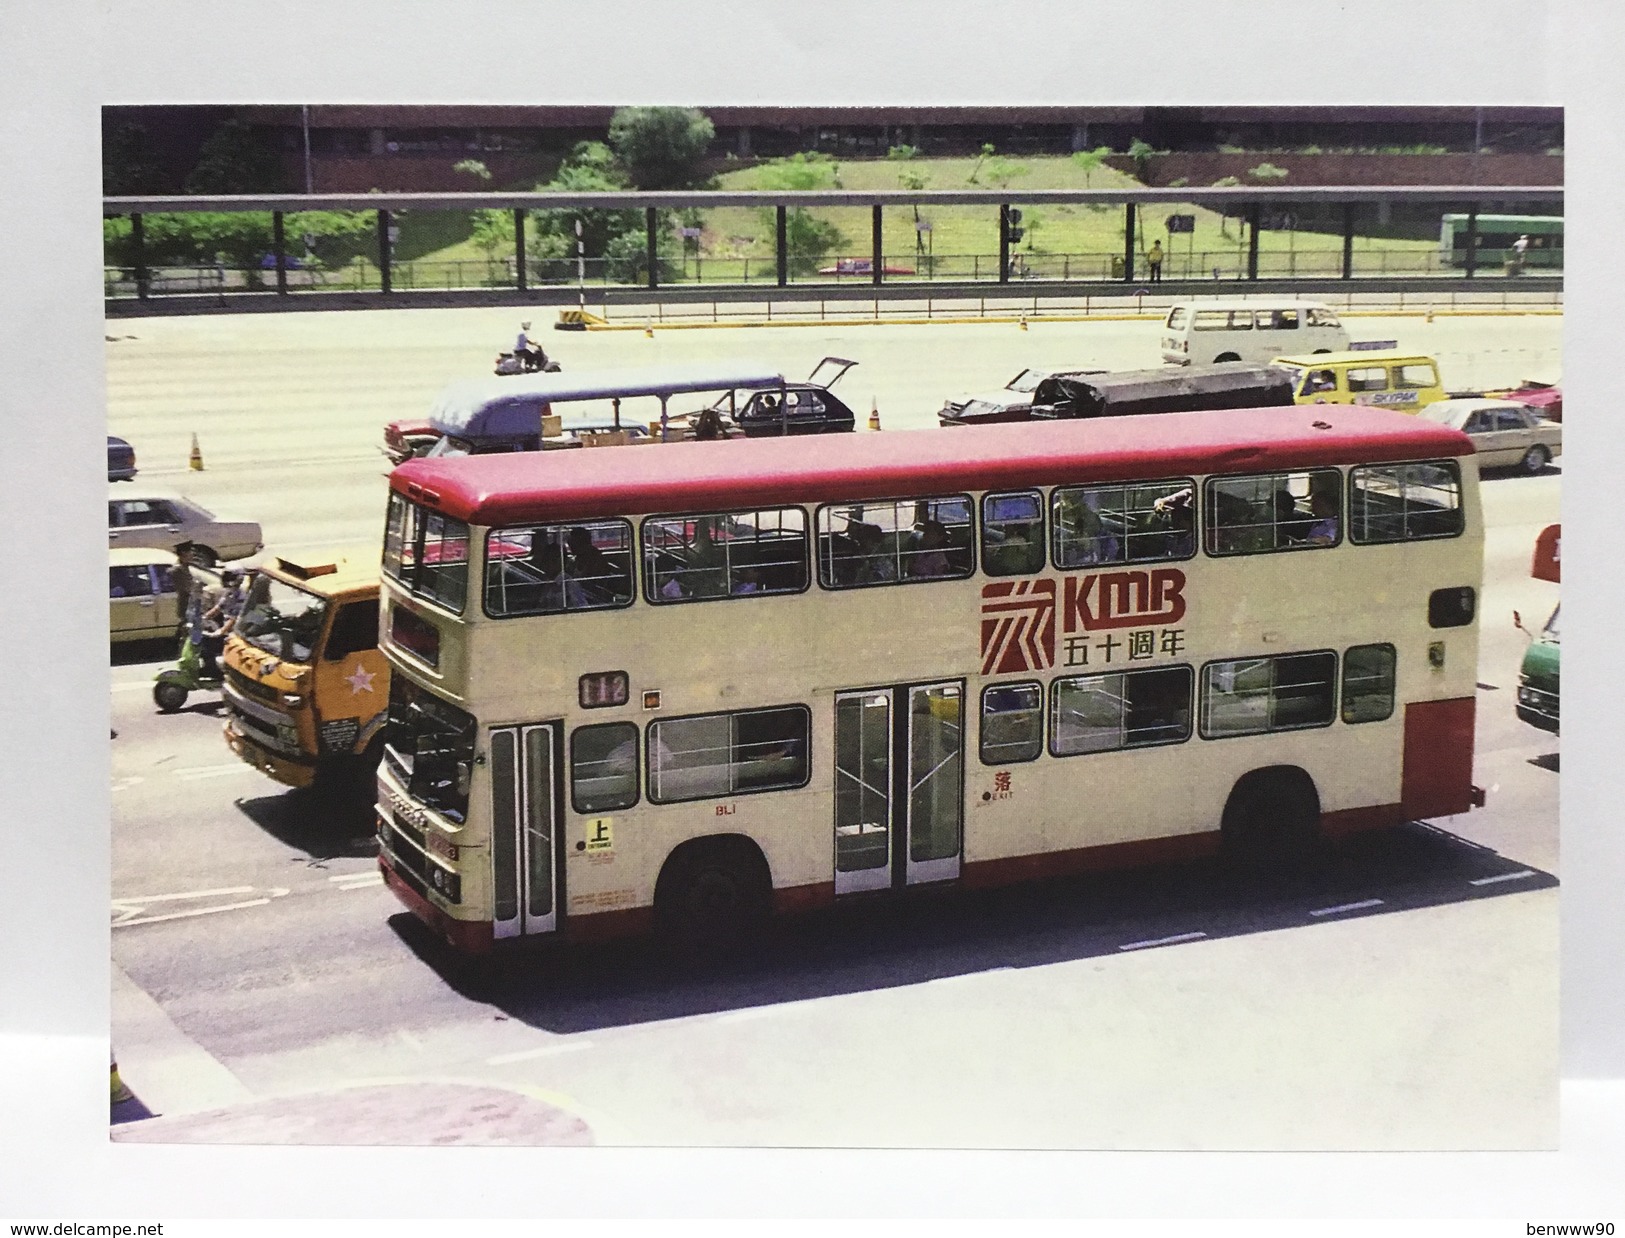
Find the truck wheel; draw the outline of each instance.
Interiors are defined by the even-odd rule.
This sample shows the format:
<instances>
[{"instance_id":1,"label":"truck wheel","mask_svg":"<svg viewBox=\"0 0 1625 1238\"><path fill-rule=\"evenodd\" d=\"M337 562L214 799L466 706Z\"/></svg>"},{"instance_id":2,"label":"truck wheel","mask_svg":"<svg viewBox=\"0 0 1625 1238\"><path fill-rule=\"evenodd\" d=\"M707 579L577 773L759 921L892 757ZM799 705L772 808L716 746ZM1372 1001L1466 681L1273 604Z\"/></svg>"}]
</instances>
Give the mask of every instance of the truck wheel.
<instances>
[{"instance_id":1,"label":"truck wheel","mask_svg":"<svg viewBox=\"0 0 1625 1238\"><path fill-rule=\"evenodd\" d=\"M160 712L172 713L183 707L189 694L189 689L173 681L161 680L154 684L153 695L155 704Z\"/></svg>"},{"instance_id":2,"label":"truck wheel","mask_svg":"<svg viewBox=\"0 0 1625 1238\"><path fill-rule=\"evenodd\" d=\"M756 847L744 838L699 839L679 847L667 861L658 880L655 895L655 917L662 936L682 955L693 957L736 953L752 942L771 909L771 881L767 866Z\"/></svg>"},{"instance_id":3,"label":"truck wheel","mask_svg":"<svg viewBox=\"0 0 1625 1238\"><path fill-rule=\"evenodd\" d=\"M1537 444L1529 448L1521 459L1520 466L1525 473L1532 475L1539 474L1544 469L1550 458L1550 453L1544 445Z\"/></svg>"}]
</instances>

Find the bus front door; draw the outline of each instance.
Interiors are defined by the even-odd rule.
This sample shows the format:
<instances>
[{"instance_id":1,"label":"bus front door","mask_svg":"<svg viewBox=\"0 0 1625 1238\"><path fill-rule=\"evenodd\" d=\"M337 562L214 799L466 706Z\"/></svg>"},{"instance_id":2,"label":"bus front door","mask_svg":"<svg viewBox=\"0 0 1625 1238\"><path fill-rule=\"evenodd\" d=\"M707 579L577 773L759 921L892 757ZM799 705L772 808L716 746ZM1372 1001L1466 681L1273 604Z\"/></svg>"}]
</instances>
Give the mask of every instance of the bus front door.
<instances>
[{"instance_id":1,"label":"bus front door","mask_svg":"<svg viewBox=\"0 0 1625 1238\"><path fill-rule=\"evenodd\" d=\"M959 875L962 850L963 761L962 684L957 682L901 686L837 693L835 700L835 890L841 894L953 879Z\"/></svg>"},{"instance_id":2,"label":"bus front door","mask_svg":"<svg viewBox=\"0 0 1625 1238\"><path fill-rule=\"evenodd\" d=\"M494 937L506 938L554 931L558 927L557 890L560 787L560 726L556 723L494 728L490 732L492 818L491 849Z\"/></svg>"}]
</instances>

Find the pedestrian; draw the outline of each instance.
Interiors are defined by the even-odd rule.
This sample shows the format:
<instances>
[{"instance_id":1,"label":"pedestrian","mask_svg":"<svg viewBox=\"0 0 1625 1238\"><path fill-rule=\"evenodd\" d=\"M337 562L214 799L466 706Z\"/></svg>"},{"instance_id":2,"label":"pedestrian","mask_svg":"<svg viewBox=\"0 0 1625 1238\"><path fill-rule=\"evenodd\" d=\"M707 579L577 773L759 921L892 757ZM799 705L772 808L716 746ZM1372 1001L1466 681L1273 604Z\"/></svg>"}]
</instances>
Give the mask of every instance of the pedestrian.
<instances>
[{"instance_id":1,"label":"pedestrian","mask_svg":"<svg viewBox=\"0 0 1625 1238\"><path fill-rule=\"evenodd\" d=\"M188 541L182 541L173 548L177 563L170 571L170 586L176 597L176 613L181 624L187 623L191 596L194 587L191 570L191 557L194 543Z\"/></svg>"},{"instance_id":2,"label":"pedestrian","mask_svg":"<svg viewBox=\"0 0 1625 1238\"><path fill-rule=\"evenodd\" d=\"M1160 240L1156 240L1146 255L1148 265L1150 282L1160 282L1163 259L1163 252Z\"/></svg>"},{"instance_id":3,"label":"pedestrian","mask_svg":"<svg viewBox=\"0 0 1625 1238\"><path fill-rule=\"evenodd\" d=\"M1525 263L1527 251L1531 240L1527 234L1521 234L1512 245L1512 253L1507 264L1507 275L1518 275L1522 273Z\"/></svg>"}]
</instances>

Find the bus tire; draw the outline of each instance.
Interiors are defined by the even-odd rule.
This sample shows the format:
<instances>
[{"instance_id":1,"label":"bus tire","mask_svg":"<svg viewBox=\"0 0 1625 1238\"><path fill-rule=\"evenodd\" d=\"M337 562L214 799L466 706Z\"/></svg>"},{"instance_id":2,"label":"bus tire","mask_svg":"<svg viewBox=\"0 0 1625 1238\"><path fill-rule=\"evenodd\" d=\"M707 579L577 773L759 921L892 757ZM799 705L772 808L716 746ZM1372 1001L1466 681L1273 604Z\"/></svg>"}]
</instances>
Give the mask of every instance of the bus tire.
<instances>
[{"instance_id":1,"label":"bus tire","mask_svg":"<svg viewBox=\"0 0 1625 1238\"><path fill-rule=\"evenodd\" d=\"M1543 471L1550 459L1550 453L1544 445L1537 444L1530 447L1524 454L1519 465L1526 474L1535 475Z\"/></svg>"},{"instance_id":2,"label":"bus tire","mask_svg":"<svg viewBox=\"0 0 1625 1238\"><path fill-rule=\"evenodd\" d=\"M1224 855L1235 865L1249 871L1276 871L1300 866L1315 855L1321 843L1319 796L1312 779L1303 769L1293 766L1274 766L1251 771L1236 782L1228 798L1221 821L1221 844Z\"/></svg>"},{"instance_id":3,"label":"bus tire","mask_svg":"<svg viewBox=\"0 0 1625 1238\"><path fill-rule=\"evenodd\" d=\"M765 859L756 844L741 836L727 835L690 840L674 850L663 866L655 888L654 907L657 929L668 945L684 956L712 956L740 951L754 940L771 911L771 876Z\"/></svg>"}]
</instances>

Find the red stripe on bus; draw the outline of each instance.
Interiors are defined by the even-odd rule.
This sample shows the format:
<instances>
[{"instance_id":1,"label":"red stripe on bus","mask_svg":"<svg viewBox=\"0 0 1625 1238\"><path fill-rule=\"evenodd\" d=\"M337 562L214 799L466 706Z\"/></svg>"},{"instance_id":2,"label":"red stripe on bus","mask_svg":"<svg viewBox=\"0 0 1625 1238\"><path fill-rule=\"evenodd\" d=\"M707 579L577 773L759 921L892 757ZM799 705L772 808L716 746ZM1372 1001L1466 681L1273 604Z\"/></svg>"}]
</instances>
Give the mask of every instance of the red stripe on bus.
<instances>
[{"instance_id":1,"label":"red stripe on bus","mask_svg":"<svg viewBox=\"0 0 1625 1238\"><path fill-rule=\"evenodd\" d=\"M1472 779L1475 709L1474 697L1411 703L1405 709L1401 793L1403 809L1409 819L1438 817L1467 812L1475 805Z\"/></svg>"},{"instance_id":2,"label":"red stripe on bus","mask_svg":"<svg viewBox=\"0 0 1625 1238\"><path fill-rule=\"evenodd\" d=\"M977 889L1073 875L1094 871L1181 861L1215 855L1219 850L1220 834L1215 830L1206 832L964 863L961 882L967 888Z\"/></svg>"},{"instance_id":3,"label":"red stripe on bus","mask_svg":"<svg viewBox=\"0 0 1625 1238\"><path fill-rule=\"evenodd\" d=\"M1395 803L1334 811L1323 813L1321 820L1321 831L1326 838L1340 838L1363 831L1387 828L1408 822L1411 818L1402 804Z\"/></svg>"},{"instance_id":4,"label":"red stripe on bus","mask_svg":"<svg viewBox=\"0 0 1625 1238\"><path fill-rule=\"evenodd\" d=\"M1317 405L993 426L644 445L631 450L516 453L408 460L390 474L391 489L432 503L453 518L486 525L685 511L710 511L1077 483L1467 456L1475 450L1465 434L1427 420L1379 407Z\"/></svg>"}]
</instances>

